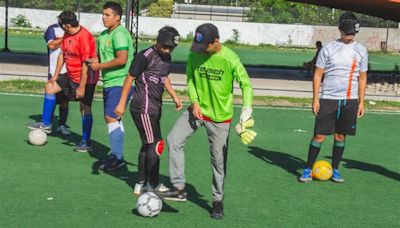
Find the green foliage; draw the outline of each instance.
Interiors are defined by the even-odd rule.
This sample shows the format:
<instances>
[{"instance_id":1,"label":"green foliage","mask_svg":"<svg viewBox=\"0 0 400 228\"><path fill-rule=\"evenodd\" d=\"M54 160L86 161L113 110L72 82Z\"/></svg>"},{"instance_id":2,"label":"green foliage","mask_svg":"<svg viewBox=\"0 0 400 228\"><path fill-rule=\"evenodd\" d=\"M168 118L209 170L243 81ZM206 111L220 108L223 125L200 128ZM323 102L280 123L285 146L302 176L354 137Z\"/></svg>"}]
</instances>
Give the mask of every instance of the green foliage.
<instances>
[{"instance_id":1,"label":"green foliage","mask_svg":"<svg viewBox=\"0 0 400 228\"><path fill-rule=\"evenodd\" d=\"M157 3L153 3L149 6L148 11L148 15L152 17L170 17L172 13L173 8L173 4L174 4L173 0L158 0L158 2Z\"/></svg>"},{"instance_id":2,"label":"green foliage","mask_svg":"<svg viewBox=\"0 0 400 228\"><path fill-rule=\"evenodd\" d=\"M18 15L15 17L10 19L11 25L11 26L16 27L18 27L31 28L32 26L28 19L23 15Z\"/></svg>"},{"instance_id":3,"label":"green foliage","mask_svg":"<svg viewBox=\"0 0 400 228\"><path fill-rule=\"evenodd\" d=\"M281 23L290 24L324 25L337 26L340 15L345 11L324 7L298 3L289 2L284 0L262 0L260 1L247 1L248 6L252 8L248 16L251 22ZM384 21L383 19L361 14L356 14L360 21L362 26L369 27L397 27L397 23Z\"/></svg>"}]
</instances>

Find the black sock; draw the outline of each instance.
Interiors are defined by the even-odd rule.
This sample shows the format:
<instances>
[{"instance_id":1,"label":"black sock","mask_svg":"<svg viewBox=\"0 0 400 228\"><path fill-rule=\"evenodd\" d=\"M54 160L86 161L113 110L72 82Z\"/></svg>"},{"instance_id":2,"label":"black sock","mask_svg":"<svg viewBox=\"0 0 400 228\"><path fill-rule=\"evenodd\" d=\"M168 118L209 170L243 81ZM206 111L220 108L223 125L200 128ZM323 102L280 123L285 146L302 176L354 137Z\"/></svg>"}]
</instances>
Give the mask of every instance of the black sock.
<instances>
[{"instance_id":1,"label":"black sock","mask_svg":"<svg viewBox=\"0 0 400 228\"><path fill-rule=\"evenodd\" d=\"M59 126L64 125L66 125L67 118L69 109L67 108L69 107L65 107L61 106L59 108Z\"/></svg>"},{"instance_id":2,"label":"black sock","mask_svg":"<svg viewBox=\"0 0 400 228\"><path fill-rule=\"evenodd\" d=\"M311 140L308 155L307 164L307 168L309 168L311 169L315 162L320 150L322 143L322 142L320 143L313 140Z\"/></svg>"},{"instance_id":3,"label":"black sock","mask_svg":"<svg viewBox=\"0 0 400 228\"><path fill-rule=\"evenodd\" d=\"M342 158L345 146L345 142L343 141L337 141L335 140L332 152L332 168L334 169L338 169L339 164Z\"/></svg>"}]
</instances>

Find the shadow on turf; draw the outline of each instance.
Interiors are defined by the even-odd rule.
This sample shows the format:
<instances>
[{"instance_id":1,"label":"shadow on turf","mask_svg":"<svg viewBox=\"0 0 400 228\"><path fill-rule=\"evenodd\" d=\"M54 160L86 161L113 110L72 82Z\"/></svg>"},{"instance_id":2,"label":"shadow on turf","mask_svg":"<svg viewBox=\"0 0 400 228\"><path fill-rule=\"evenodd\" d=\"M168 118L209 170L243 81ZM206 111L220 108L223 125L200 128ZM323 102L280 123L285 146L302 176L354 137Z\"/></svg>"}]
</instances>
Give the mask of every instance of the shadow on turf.
<instances>
[{"instance_id":1,"label":"shadow on turf","mask_svg":"<svg viewBox=\"0 0 400 228\"><path fill-rule=\"evenodd\" d=\"M272 165L274 165L284 169L285 170L290 173L297 177L301 176L301 173L297 170L301 170L305 167L306 163L303 160L299 158L283 152L271 151L263 149L258 147L250 146L249 149L249 153L262 160Z\"/></svg>"},{"instance_id":2,"label":"shadow on turf","mask_svg":"<svg viewBox=\"0 0 400 228\"><path fill-rule=\"evenodd\" d=\"M89 156L97 160L92 164L92 175L100 175L100 164L107 159L110 148L107 146L100 143L95 140L90 140L92 141L93 151L89 152ZM138 165L127 162L127 165L124 166L117 170L111 171L102 171L106 174L125 182L132 190L135 184L138 179L138 172L131 172L128 170L128 166L132 166L136 167ZM194 186L188 183L186 183L185 187L188 194L188 200L199 206L209 212L211 212L211 208L208 204L207 200L203 199L203 195L199 194ZM61 144L72 146L71 147L81 140L81 135L78 134L71 131L71 135L64 135L58 134L54 132L49 135L54 137L58 137L65 140L67 140ZM163 212L179 212L170 206L164 201ZM160 183L169 183L169 177L160 174ZM42 115L32 115L28 117L37 122L41 121ZM58 116L53 117L53 127L58 120ZM135 215L137 214L135 209L133 209Z\"/></svg>"},{"instance_id":3,"label":"shadow on turf","mask_svg":"<svg viewBox=\"0 0 400 228\"><path fill-rule=\"evenodd\" d=\"M343 157L342 161L342 165L346 168L351 169L356 169L369 172L374 172L383 176L393 179L397 181L400 181L400 174L387 169L379 165L372 164L360 161L349 159L344 159ZM331 159L330 155L325 157Z\"/></svg>"}]
</instances>

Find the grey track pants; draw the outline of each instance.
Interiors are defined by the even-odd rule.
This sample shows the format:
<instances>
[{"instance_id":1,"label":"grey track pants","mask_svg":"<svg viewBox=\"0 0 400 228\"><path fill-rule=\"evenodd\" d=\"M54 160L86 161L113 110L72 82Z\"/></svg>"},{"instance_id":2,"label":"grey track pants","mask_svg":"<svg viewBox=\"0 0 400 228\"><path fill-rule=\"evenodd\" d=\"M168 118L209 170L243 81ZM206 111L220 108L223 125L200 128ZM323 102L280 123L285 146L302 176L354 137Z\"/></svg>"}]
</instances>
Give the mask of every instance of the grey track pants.
<instances>
[{"instance_id":1,"label":"grey track pants","mask_svg":"<svg viewBox=\"0 0 400 228\"><path fill-rule=\"evenodd\" d=\"M217 123L195 119L194 115L189 111L186 110L179 118L173 127L167 138L169 153L169 167L171 183L177 188L181 188L185 187L185 176L184 172L185 168L184 149L185 144L189 137L194 134L199 127L204 126L206 129L210 146L211 158L213 177L212 188L214 201L222 201L224 197L224 187L226 172L226 168L228 144L228 138L231 123Z\"/></svg>"}]
</instances>

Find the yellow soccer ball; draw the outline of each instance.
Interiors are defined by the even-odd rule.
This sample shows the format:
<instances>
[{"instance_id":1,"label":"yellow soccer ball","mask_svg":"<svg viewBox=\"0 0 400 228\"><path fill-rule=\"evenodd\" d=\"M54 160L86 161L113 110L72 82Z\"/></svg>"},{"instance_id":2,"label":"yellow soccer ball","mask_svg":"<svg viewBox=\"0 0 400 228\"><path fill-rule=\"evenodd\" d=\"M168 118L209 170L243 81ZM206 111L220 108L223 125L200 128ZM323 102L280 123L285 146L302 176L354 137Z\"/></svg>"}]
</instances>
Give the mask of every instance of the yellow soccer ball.
<instances>
[{"instance_id":1,"label":"yellow soccer ball","mask_svg":"<svg viewBox=\"0 0 400 228\"><path fill-rule=\"evenodd\" d=\"M326 161L322 160L315 162L312 169L312 175L313 179L316 179L321 181L325 181L330 179L332 175L333 170L331 164Z\"/></svg>"}]
</instances>

